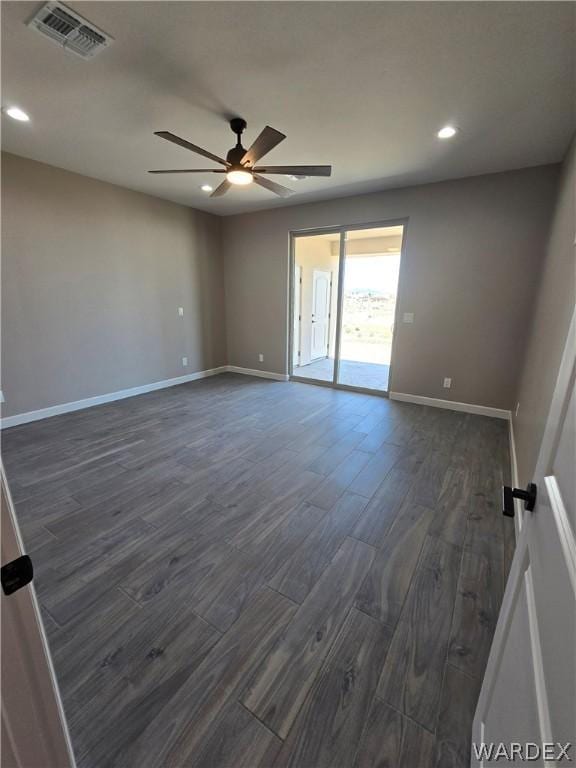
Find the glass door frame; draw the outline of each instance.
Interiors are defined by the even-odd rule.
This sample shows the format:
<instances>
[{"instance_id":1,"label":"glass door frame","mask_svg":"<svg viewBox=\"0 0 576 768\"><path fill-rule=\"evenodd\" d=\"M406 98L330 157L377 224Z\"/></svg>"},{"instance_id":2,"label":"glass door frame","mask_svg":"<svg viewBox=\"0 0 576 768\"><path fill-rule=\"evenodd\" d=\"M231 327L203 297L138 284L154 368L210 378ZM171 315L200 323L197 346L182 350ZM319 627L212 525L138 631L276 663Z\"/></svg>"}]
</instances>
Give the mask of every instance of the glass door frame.
<instances>
[{"instance_id":1,"label":"glass door frame","mask_svg":"<svg viewBox=\"0 0 576 768\"><path fill-rule=\"evenodd\" d=\"M401 285L409 217L404 217L374 222L321 227L290 231L289 256L288 314L287 335L288 340L287 351L287 368L290 380L299 382L386 397L389 396L396 342L396 330L398 322L400 286ZM342 325L345 273L346 249L346 232L367 229L392 227L403 226L400 256L400 267L397 291L397 298L394 316L394 329L392 340L388 382L388 390L384 391L344 384L338 382L340 365L340 348ZM339 234L338 289L336 313L336 326L333 376L332 381L302 377L294 374L293 355L294 306L295 290L294 282L295 270L295 244L297 239L322 234Z\"/></svg>"}]
</instances>

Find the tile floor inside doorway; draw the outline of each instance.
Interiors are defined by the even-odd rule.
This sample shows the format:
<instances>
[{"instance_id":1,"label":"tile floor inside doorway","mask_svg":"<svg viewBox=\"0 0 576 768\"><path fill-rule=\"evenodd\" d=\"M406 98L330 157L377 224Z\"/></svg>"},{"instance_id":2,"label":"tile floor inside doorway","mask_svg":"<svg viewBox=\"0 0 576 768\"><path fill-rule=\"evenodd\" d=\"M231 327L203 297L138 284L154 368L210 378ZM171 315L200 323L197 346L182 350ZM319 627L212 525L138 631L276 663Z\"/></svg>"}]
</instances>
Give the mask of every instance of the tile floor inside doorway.
<instances>
[{"instance_id":1,"label":"tile floor inside doorway","mask_svg":"<svg viewBox=\"0 0 576 768\"><path fill-rule=\"evenodd\" d=\"M388 386L390 365L382 364L344 360L340 360L340 383L352 386L387 392ZM294 366L293 375L295 376L323 381L332 381L334 368L334 358L324 358L302 366Z\"/></svg>"}]
</instances>

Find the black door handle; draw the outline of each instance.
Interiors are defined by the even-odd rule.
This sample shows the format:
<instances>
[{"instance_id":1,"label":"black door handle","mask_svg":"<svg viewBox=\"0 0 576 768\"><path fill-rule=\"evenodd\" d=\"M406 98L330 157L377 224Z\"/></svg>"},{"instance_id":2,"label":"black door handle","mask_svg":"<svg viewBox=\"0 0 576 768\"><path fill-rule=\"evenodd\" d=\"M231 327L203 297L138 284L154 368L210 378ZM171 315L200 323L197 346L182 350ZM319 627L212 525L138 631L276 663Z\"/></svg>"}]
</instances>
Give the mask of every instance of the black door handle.
<instances>
[{"instance_id":1,"label":"black door handle","mask_svg":"<svg viewBox=\"0 0 576 768\"><path fill-rule=\"evenodd\" d=\"M537 494L537 486L533 483L528 483L526 490L504 486L503 489L503 515L510 517L514 517L514 498L524 500L524 509L527 511L533 511L536 502Z\"/></svg>"},{"instance_id":2,"label":"black door handle","mask_svg":"<svg viewBox=\"0 0 576 768\"><path fill-rule=\"evenodd\" d=\"M9 595L17 591L31 582L33 578L33 567L31 559L28 555L23 555L1 567L0 574L2 588L5 594Z\"/></svg>"}]
</instances>

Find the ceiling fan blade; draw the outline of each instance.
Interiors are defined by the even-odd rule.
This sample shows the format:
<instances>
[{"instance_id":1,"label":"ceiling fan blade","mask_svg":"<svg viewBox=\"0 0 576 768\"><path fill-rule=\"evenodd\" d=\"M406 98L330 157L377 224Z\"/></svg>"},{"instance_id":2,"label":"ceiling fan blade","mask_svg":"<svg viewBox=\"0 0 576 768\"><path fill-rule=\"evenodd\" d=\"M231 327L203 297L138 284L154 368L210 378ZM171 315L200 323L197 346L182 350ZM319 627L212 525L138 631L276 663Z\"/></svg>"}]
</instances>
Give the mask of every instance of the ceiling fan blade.
<instances>
[{"instance_id":1,"label":"ceiling fan blade","mask_svg":"<svg viewBox=\"0 0 576 768\"><path fill-rule=\"evenodd\" d=\"M294 191L288 188L278 184L264 177L254 174L253 178L255 183L269 190L282 197L288 197L295 193Z\"/></svg>"},{"instance_id":2,"label":"ceiling fan blade","mask_svg":"<svg viewBox=\"0 0 576 768\"><path fill-rule=\"evenodd\" d=\"M286 138L285 135L267 125L258 136L241 160L241 164L253 166L256 162Z\"/></svg>"},{"instance_id":3,"label":"ceiling fan blade","mask_svg":"<svg viewBox=\"0 0 576 768\"><path fill-rule=\"evenodd\" d=\"M171 133L167 131L157 131L155 135L180 146L221 164L228 166L227 161Z\"/></svg>"},{"instance_id":4,"label":"ceiling fan blade","mask_svg":"<svg viewBox=\"0 0 576 768\"><path fill-rule=\"evenodd\" d=\"M210 198L223 196L231 188L232 184L226 179L210 194Z\"/></svg>"},{"instance_id":5,"label":"ceiling fan blade","mask_svg":"<svg viewBox=\"0 0 576 768\"><path fill-rule=\"evenodd\" d=\"M331 176L332 166L328 165L308 166L259 166L254 168L253 170L258 173L292 175L315 176L323 176L327 177Z\"/></svg>"},{"instance_id":6,"label":"ceiling fan blade","mask_svg":"<svg viewBox=\"0 0 576 768\"><path fill-rule=\"evenodd\" d=\"M211 168L209 169L184 169L162 170L149 170L148 173L155 174L169 174L192 173L219 173L221 174L226 173L226 169L215 169Z\"/></svg>"}]
</instances>

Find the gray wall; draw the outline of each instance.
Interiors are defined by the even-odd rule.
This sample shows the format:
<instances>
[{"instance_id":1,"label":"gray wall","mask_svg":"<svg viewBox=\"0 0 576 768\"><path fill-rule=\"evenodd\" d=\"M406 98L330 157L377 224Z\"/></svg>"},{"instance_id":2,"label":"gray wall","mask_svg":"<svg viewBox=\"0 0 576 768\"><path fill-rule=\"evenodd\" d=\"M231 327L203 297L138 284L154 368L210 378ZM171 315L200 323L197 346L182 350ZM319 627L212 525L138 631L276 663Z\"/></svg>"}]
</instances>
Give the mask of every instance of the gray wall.
<instances>
[{"instance_id":1,"label":"gray wall","mask_svg":"<svg viewBox=\"0 0 576 768\"><path fill-rule=\"evenodd\" d=\"M2 415L7 416L220 366L226 362L223 277L219 218L16 156L2 154L2 387L6 400ZM189 357L189 367L182 368L181 356ZM177 307L184 306L184 318L178 316Z\"/></svg>"},{"instance_id":2,"label":"gray wall","mask_svg":"<svg viewBox=\"0 0 576 768\"><path fill-rule=\"evenodd\" d=\"M538 293L532 307L531 321L522 374L520 379L516 400L520 405L517 416L513 419L520 482L523 486L532 478L570 322L576 303L576 264L575 260L576 222L576 138L563 165L561 181L545 257L539 275Z\"/></svg>"},{"instance_id":3,"label":"gray wall","mask_svg":"<svg viewBox=\"0 0 576 768\"><path fill-rule=\"evenodd\" d=\"M287 371L288 285L289 231L317 227L385 221L408 217L405 256L400 271L399 312L415 312L414 325L398 325L391 389L395 391L508 409L515 403L518 375L558 179L559 165L531 169L483 176L299 206L288 207L226 218L223 225L228 349L228 364L283 373ZM453 378L452 390L441 388L445 375ZM258 352L264 353L264 363L258 363Z\"/></svg>"}]
</instances>

